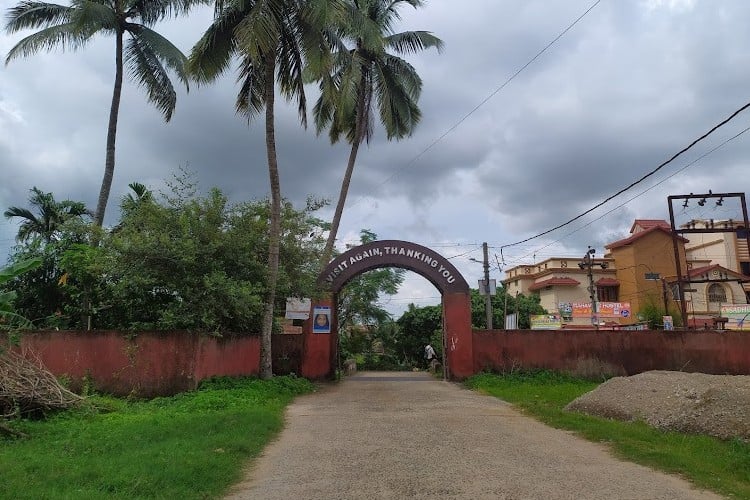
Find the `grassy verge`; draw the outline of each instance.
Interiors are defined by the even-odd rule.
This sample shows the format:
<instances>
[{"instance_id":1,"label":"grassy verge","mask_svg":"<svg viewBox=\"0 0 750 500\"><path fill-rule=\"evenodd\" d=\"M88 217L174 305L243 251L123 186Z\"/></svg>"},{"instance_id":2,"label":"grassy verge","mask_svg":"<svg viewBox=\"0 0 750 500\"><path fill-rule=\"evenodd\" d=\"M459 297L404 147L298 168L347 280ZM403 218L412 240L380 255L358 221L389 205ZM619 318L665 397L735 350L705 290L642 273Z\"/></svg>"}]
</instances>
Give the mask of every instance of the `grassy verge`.
<instances>
[{"instance_id":1,"label":"grassy verge","mask_svg":"<svg viewBox=\"0 0 750 500\"><path fill-rule=\"evenodd\" d=\"M149 401L131 403L111 398L92 398L99 410L85 409L62 413L44 421L19 421L12 425L30 436L26 439L0 441L0 497L17 499L66 498L178 498L185 499L217 497L241 477L242 469L250 458L257 456L264 446L281 428L284 408L296 395L312 391L313 385L305 379L280 377L267 381L248 379L219 379L205 383L201 390Z\"/></svg>"},{"instance_id":2,"label":"grassy verge","mask_svg":"<svg viewBox=\"0 0 750 500\"><path fill-rule=\"evenodd\" d=\"M469 387L512 403L526 413L553 427L574 431L589 440L608 443L616 455L627 460L667 472L679 474L698 486L726 496L738 498L750 498L750 444L739 441L723 441L712 437L660 431L639 422L629 423L563 411L564 406L577 397L595 388L597 383L548 372L530 374L496 375L483 374L473 377L466 382Z\"/></svg>"}]
</instances>

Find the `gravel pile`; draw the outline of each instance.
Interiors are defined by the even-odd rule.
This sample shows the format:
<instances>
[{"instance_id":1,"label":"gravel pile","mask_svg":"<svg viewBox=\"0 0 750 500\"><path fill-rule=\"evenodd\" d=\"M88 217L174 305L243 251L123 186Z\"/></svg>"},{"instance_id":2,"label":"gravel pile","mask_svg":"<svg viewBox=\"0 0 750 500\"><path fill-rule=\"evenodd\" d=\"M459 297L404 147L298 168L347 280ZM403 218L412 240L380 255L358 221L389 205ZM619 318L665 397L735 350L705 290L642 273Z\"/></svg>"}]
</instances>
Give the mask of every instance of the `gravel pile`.
<instances>
[{"instance_id":1,"label":"gravel pile","mask_svg":"<svg viewBox=\"0 0 750 500\"><path fill-rule=\"evenodd\" d=\"M632 376L612 378L595 389L571 402L565 409L598 416L626 421L643 421L656 428L698 434L705 434L724 439L739 438L750 443L750 375L714 375L666 371L651 371Z\"/></svg>"}]
</instances>

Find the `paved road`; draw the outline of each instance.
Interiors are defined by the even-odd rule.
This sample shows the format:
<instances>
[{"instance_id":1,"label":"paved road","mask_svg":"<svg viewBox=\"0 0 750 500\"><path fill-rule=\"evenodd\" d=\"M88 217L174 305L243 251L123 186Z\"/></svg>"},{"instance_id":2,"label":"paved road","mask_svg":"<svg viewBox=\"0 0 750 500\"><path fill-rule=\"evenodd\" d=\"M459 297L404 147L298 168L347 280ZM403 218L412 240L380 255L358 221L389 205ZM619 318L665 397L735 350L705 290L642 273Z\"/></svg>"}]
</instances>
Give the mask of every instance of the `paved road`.
<instances>
[{"instance_id":1,"label":"paved road","mask_svg":"<svg viewBox=\"0 0 750 500\"><path fill-rule=\"evenodd\" d=\"M425 373L368 372L356 375L312 395L299 398L287 410L287 427L248 472L245 480L232 489L230 499L403 499L408 498L453 499L707 499L720 497L694 489L683 480L613 458L604 446L583 441L566 432L552 429L518 413L508 404L491 397L479 395L452 383L435 380Z\"/></svg>"}]
</instances>

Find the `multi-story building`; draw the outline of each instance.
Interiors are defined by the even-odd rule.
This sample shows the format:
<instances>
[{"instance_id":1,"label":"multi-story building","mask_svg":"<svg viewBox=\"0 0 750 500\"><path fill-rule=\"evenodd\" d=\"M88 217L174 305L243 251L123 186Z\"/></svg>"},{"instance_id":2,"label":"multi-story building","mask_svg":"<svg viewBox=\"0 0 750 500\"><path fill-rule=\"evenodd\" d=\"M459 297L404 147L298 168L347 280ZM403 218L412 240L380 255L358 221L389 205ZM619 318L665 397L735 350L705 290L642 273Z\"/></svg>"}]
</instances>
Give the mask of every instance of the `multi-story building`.
<instances>
[{"instance_id":1,"label":"multi-story building","mask_svg":"<svg viewBox=\"0 0 750 500\"><path fill-rule=\"evenodd\" d=\"M717 237L710 239L711 234L690 235L691 240L673 234L668 221L660 220L637 219L632 225L629 236L606 245L606 253L603 258L591 259L556 257L534 264L517 266L507 270L503 283L510 295L538 293L542 305L548 312L560 314L568 325L591 325L592 320L602 324L630 325L639 322L639 312L648 307L675 313L681 310L680 296L678 286L676 258L680 258L680 268L687 279L701 282L683 281L683 295L689 323L695 326L712 325L720 313L720 304L748 304L747 290L750 283L750 274L744 272L750 263L746 241L743 247L740 233L718 233ZM608 317L592 313L588 318L580 314L582 305L591 302L592 282L596 302L620 304L615 307L623 313ZM571 305L578 308L579 314L570 314Z\"/></svg>"}]
</instances>

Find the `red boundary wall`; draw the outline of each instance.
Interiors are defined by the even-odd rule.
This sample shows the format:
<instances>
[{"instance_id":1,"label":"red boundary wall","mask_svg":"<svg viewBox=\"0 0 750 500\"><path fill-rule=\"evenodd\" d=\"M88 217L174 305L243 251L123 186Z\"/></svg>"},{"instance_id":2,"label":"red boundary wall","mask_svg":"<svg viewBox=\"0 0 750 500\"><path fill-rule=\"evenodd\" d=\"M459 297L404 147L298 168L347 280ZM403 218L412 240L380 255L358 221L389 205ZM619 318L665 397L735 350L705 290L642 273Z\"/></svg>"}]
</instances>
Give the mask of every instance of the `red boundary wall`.
<instances>
[{"instance_id":1,"label":"red boundary wall","mask_svg":"<svg viewBox=\"0 0 750 500\"><path fill-rule=\"evenodd\" d=\"M215 376L254 376L259 374L260 360L260 338L254 335L229 335L218 337L182 331L137 332L99 331L42 331L24 333L20 347L39 359L49 371L57 376L70 378L73 389L79 389L88 378L96 391L117 395L135 395L139 397L164 396L195 389L200 381ZM311 379L321 379L330 375L330 335L287 334L272 336L273 365L275 374L282 375L293 373Z\"/></svg>"},{"instance_id":2,"label":"red boundary wall","mask_svg":"<svg viewBox=\"0 0 750 500\"><path fill-rule=\"evenodd\" d=\"M614 366L621 373L629 375L651 370L675 370L713 374L750 374L750 335L744 332L728 331L615 331L598 332L592 330L578 331L502 330L482 331L475 330L473 336L474 369L476 374L482 371L506 371L518 369L545 369L574 371L592 360L607 363Z\"/></svg>"},{"instance_id":3,"label":"red boundary wall","mask_svg":"<svg viewBox=\"0 0 750 500\"><path fill-rule=\"evenodd\" d=\"M119 395L133 394L140 397L167 395L196 388L201 380L214 376L243 376L259 374L260 344L258 336L237 336L215 337L186 332L140 332L136 334L113 331L43 331L23 334L21 348L31 350L53 374L70 378L73 387L78 389L87 377L97 391ZM750 337L749 333L730 331L546 331L508 330L480 331L474 330L471 337L474 373L485 371L507 371L521 369L546 369L576 371L591 361L611 365L619 373L630 375L650 370L676 370L714 374L750 374ZM303 334L299 335L273 335L274 373L281 374L294 373L312 379L331 377L331 359L335 352L331 334Z\"/></svg>"}]
</instances>

